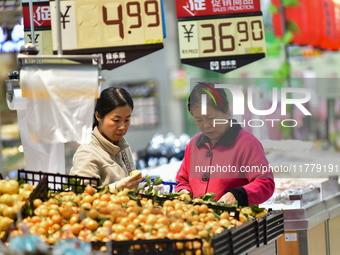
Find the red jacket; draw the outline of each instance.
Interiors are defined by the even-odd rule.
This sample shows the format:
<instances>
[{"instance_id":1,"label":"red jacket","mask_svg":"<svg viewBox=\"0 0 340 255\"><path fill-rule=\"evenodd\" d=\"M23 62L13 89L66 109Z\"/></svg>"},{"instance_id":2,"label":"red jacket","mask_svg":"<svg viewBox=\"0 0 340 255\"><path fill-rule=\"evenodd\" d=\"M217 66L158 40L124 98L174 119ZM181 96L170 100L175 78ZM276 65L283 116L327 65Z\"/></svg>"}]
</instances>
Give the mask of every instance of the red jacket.
<instances>
[{"instance_id":1,"label":"red jacket","mask_svg":"<svg viewBox=\"0 0 340 255\"><path fill-rule=\"evenodd\" d=\"M178 184L175 189L177 192L182 189L186 189L193 193L194 197L202 196L208 192L212 192L216 194L215 200L217 200L229 191L234 195L239 205L243 206L262 203L271 197L274 191L275 185L272 172L271 172L262 146L258 139L239 125L234 124L222 137L219 142L212 146L209 143L209 139L201 133L192 138L187 146L182 164L177 174L176 181Z\"/></svg>"}]
</instances>

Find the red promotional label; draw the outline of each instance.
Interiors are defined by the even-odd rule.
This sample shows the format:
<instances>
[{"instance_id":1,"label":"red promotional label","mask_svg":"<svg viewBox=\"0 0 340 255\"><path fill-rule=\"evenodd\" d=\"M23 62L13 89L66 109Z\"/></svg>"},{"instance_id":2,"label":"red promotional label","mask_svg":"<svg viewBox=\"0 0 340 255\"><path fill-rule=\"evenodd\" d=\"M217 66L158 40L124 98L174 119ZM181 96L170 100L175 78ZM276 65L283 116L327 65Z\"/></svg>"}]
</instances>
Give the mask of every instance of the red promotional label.
<instances>
[{"instance_id":1,"label":"red promotional label","mask_svg":"<svg viewBox=\"0 0 340 255\"><path fill-rule=\"evenodd\" d=\"M40 28L50 28L51 26L51 16L49 2L41 2L37 3L34 3L33 8L33 16L34 26L38 31L39 29ZM23 4L23 18L24 28L30 28L30 15L29 8L28 4Z\"/></svg>"},{"instance_id":2,"label":"red promotional label","mask_svg":"<svg viewBox=\"0 0 340 255\"><path fill-rule=\"evenodd\" d=\"M176 6L177 18L186 17L192 17L213 15L228 14L243 13L256 12L260 12L261 10L260 4L260 0L176 0Z\"/></svg>"}]
</instances>

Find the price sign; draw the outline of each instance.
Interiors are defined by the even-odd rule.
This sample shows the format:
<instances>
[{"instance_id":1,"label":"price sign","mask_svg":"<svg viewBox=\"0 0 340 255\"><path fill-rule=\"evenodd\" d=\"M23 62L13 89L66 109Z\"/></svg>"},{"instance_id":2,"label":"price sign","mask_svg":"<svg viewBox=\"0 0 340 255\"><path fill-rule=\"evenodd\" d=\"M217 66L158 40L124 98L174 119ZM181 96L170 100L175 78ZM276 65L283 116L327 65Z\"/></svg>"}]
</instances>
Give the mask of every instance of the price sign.
<instances>
[{"instance_id":1,"label":"price sign","mask_svg":"<svg viewBox=\"0 0 340 255\"><path fill-rule=\"evenodd\" d=\"M49 1L34 1L33 4L33 17L34 27L35 31L44 30L50 30L51 28L51 23L50 10ZM23 0L22 4L23 18L24 30L26 31L30 30L30 25L31 27L30 21L29 4L27 0Z\"/></svg>"},{"instance_id":2,"label":"price sign","mask_svg":"<svg viewBox=\"0 0 340 255\"><path fill-rule=\"evenodd\" d=\"M207 15L213 13L214 8L207 8L206 12L201 12L201 16L190 16L179 17L178 22L178 30L181 62L187 64L218 72L225 73L260 59L264 57L266 52L265 34L262 13L258 12L235 13L235 8L230 8L230 13L226 13L217 15ZM238 2L247 4L248 9L259 11L260 5L260 1L229 1L235 5ZM193 3L192 7L199 7L198 3L201 3L201 10L205 5L202 3L208 4L217 3L217 0L209 1L202 0L198 1L188 1L188 3ZM183 5L183 1L177 0L177 11L179 8L179 3ZM188 9L191 5L184 5L182 9ZM253 8L249 8L251 2ZM227 3L228 1L223 1L223 3ZM183 16L182 12L179 13Z\"/></svg>"},{"instance_id":3,"label":"price sign","mask_svg":"<svg viewBox=\"0 0 340 255\"><path fill-rule=\"evenodd\" d=\"M253 17L233 18L224 18L187 21L178 21L178 30L180 35L183 35L179 38L181 48L180 55L181 59L210 57L227 56L250 54L265 53L265 46L262 16L251 16Z\"/></svg>"},{"instance_id":4,"label":"price sign","mask_svg":"<svg viewBox=\"0 0 340 255\"><path fill-rule=\"evenodd\" d=\"M34 43L38 46L39 50L39 54L52 54L52 42L51 19L51 15L50 10L49 1L41 0L33 0L33 12L34 34L34 38L32 38L31 30L30 17L29 4L29 0L22 0L23 23L24 25L25 43Z\"/></svg>"},{"instance_id":5,"label":"price sign","mask_svg":"<svg viewBox=\"0 0 340 255\"><path fill-rule=\"evenodd\" d=\"M72 1L61 1L61 7L62 46L64 54L95 54L102 53L104 60L104 66L109 65L108 69L112 69L156 50L163 48L163 23L162 4L161 0L103 0L99 1L87 0L76 0ZM53 48L55 52L57 48L57 38L55 17L56 13L55 8L55 2L50 2L51 10L53 38Z\"/></svg>"}]
</instances>

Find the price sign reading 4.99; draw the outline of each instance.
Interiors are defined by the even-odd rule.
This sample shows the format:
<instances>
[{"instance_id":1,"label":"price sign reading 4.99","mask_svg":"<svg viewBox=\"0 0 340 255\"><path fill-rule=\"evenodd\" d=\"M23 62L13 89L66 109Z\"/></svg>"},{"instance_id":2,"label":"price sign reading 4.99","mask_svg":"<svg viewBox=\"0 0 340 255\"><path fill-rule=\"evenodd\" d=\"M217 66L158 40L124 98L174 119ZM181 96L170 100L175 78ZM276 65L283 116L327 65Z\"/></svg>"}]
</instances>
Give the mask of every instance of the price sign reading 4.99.
<instances>
[{"instance_id":1,"label":"price sign reading 4.99","mask_svg":"<svg viewBox=\"0 0 340 255\"><path fill-rule=\"evenodd\" d=\"M137 49L149 51L150 50L159 49L163 47L163 23L162 4L161 0L102 0L98 1L88 0L75 0L71 1L61 1L61 12L62 46L63 50L66 54L93 53L107 53L112 54L113 58L122 54L126 57L128 52L133 49L135 55ZM51 8L53 39L53 44L54 50L57 50L57 38L55 17L56 13L55 8L55 2L50 2ZM140 57L140 53L136 54Z\"/></svg>"},{"instance_id":2,"label":"price sign reading 4.99","mask_svg":"<svg viewBox=\"0 0 340 255\"><path fill-rule=\"evenodd\" d=\"M240 1L223 1L225 5L223 8L221 1L218 11L225 10L223 14L216 15L215 11L218 13L214 7L215 0L206 1L204 0L199 1L191 0L187 0L190 4L182 6L184 10L188 11L191 9L200 9L201 12L190 11L192 18L188 15L178 18L178 30L181 62L187 64L222 73L228 72L262 58L265 56L266 48L262 13L258 11L260 2L254 0ZM242 10L242 8L248 12L242 13L235 13L235 10ZM199 13L203 16L195 16L194 13ZM176 4L183 4L182 0ZM234 6L237 2L241 5ZM249 12L249 10L255 10L255 12ZM181 7L177 6L177 11ZM184 11L179 14L184 15ZM206 12L202 11L206 8Z\"/></svg>"}]
</instances>

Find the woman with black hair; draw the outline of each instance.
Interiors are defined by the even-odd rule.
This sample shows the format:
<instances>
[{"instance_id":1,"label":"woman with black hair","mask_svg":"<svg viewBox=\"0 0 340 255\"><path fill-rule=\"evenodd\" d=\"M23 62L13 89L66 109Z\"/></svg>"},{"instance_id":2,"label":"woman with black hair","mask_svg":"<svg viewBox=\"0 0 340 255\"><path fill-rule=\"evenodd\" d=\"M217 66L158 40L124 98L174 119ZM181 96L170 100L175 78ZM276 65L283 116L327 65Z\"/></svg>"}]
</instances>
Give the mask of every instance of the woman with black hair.
<instances>
[{"instance_id":1,"label":"woman with black hair","mask_svg":"<svg viewBox=\"0 0 340 255\"><path fill-rule=\"evenodd\" d=\"M226 93L223 89L214 89L214 84L206 83L198 83L193 89L190 95L188 105L188 109L201 132L192 138L187 146L183 162L177 174L176 181L178 184L175 190L184 193L193 193L193 197L200 197L209 192L216 194L214 199L221 202L233 204L237 201L239 206L246 206L254 204L259 204L270 198L274 191L275 185L272 172L271 172L262 146L256 137L242 128L240 124L228 117L229 113L229 104Z\"/></svg>"},{"instance_id":2,"label":"woman with black hair","mask_svg":"<svg viewBox=\"0 0 340 255\"><path fill-rule=\"evenodd\" d=\"M90 177L95 177L100 179L101 185L109 185L109 187L114 189L125 188L136 188L143 179L141 174L134 175L130 177L129 175L131 171L135 170L135 167L130 147L124 137L129 128L131 116L133 109L133 101L130 95L125 89L121 88L109 87L101 92L100 98L96 101L93 129L90 143L81 145L77 150L73 158L73 166L70 172L71 175L76 175Z\"/></svg>"}]
</instances>

